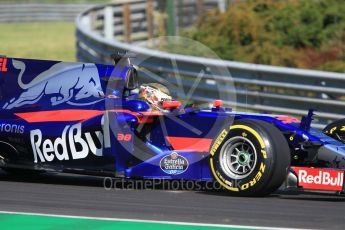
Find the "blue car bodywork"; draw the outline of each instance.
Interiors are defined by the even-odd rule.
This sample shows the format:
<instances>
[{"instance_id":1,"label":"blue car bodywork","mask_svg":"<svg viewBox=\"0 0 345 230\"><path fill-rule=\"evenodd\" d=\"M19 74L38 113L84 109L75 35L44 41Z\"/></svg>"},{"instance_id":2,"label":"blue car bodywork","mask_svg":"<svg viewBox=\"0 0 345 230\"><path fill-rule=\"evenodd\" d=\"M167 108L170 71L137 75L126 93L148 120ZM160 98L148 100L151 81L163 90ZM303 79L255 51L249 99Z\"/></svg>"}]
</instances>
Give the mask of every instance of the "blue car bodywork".
<instances>
[{"instance_id":1,"label":"blue car bodywork","mask_svg":"<svg viewBox=\"0 0 345 230\"><path fill-rule=\"evenodd\" d=\"M0 137L1 153L0 168L23 168L30 169L112 174L120 177L137 178L187 179L209 181L214 180L209 164L209 156L219 135L225 127L230 127L233 121L248 119L265 121L279 129L286 139L291 153L291 166L345 169L345 149L344 144L311 127L312 111L300 121L287 116L235 112L218 106L209 109L187 108L174 108L167 112L150 111L150 106L144 101L139 99L135 90L137 86L132 76L135 69L130 65L110 65L83 63L71 63L51 61L10 58L3 57L0 75L1 110L0 119ZM114 97L107 97L108 93Z\"/></svg>"}]
</instances>

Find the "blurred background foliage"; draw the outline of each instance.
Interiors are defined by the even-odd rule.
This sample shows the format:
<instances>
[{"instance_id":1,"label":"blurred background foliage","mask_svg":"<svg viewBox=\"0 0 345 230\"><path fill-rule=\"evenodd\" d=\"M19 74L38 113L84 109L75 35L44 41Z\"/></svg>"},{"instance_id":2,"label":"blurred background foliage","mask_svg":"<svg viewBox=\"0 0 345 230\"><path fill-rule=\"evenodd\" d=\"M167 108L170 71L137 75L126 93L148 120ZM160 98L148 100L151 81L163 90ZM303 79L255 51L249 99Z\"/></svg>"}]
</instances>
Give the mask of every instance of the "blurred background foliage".
<instances>
[{"instance_id":1,"label":"blurred background foliage","mask_svg":"<svg viewBox=\"0 0 345 230\"><path fill-rule=\"evenodd\" d=\"M26 3L45 4L58 4L62 3L67 4L95 4L100 3L100 4L104 3L108 3L112 1L113 0L0 0L0 3L8 3L12 4L19 3Z\"/></svg>"},{"instance_id":2,"label":"blurred background foliage","mask_svg":"<svg viewBox=\"0 0 345 230\"><path fill-rule=\"evenodd\" d=\"M341 72L345 71L345 0L248 0L246 1L235 1L231 4L226 12L222 13L215 11L209 12L200 19L198 24L192 29L186 30L181 34L201 42L213 49L222 59L233 60L244 62L282 66L324 70Z\"/></svg>"},{"instance_id":3,"label":"blurred background foliage","mask_svg":"<svg viewBox=\"0 0 345 230\"><path fill-rule=\"evenodd\" d=\"M252 63L342 72L345 72L345 0L231 0L227 11L223 13L215 10L205 12L200 16L197 24L189 28L180 28L178 34L200 42L212 49L220 57L225 60L231 60ZM10 56L49 59L56 59L75 61L75 26L73 21L67 22L38 22L16 23L0 23L0 49L0 53ZM176 41L166 41L162 43L151 43L152 48L178 53L199 56L205 56L212 52L205 52L187 44L176 46ZM0 4L5 2L12 3L77 3L98 4L116 2L116 0L0 0ZM156 24L165 26L166 21L166 14L159 15L157 11L154 16ZM156 35L161 36L166 36L166 28L162 28Z\"/></svg>"}]
</instances>

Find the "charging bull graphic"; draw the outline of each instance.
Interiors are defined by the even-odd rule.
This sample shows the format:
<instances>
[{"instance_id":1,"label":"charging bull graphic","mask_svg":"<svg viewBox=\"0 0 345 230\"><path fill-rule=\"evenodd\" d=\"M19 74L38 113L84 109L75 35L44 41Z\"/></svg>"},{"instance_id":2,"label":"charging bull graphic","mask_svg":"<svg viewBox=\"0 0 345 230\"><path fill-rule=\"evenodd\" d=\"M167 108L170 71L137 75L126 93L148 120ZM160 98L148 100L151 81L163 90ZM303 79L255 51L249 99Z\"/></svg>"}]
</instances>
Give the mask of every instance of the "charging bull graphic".
<instances>
[{"instance_id":1,"label":"charging bull graphic","mask_svg":"<svg viewBox=\"0 0 345 230\"><path fill-rule=\"evenodd\" d=\"M18 84L25 91L17 98L13 98L4 104L2 108L5 109L10 109L32 104L37 103L40 99L48 97L53 107L62 103L66 103L77 106L80 106L93 104L101 100L104 95L100 84L99 75L96 65L92 64L73 63L75 64L61 62L56 64L36 77L30 83L23 83L22 78L26 70L26 66L24 62L13 59L13 66L20 71L18 78ZM91 101L85 102L86 99L91 99ZM77 102L81 100L84 102Z\"/></svg>"}]
</instances>

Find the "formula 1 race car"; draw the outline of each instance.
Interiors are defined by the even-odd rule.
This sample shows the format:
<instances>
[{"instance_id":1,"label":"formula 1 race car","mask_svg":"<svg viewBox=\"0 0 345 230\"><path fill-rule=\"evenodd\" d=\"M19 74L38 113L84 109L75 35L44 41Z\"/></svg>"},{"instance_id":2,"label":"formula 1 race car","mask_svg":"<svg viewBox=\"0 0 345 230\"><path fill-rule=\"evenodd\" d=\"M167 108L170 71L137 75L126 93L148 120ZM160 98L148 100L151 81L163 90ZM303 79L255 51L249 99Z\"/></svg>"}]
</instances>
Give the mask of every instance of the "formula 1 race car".
<instances>
[{"instance_id":1,"label":"formula 1 race car","mask_svg":"<svg viewBox=\"0 0 345 230\"><path fill-rule=\"evenodd\" d=\"M199 181L213 181L219 184L232 195L249 196L264 196L274 191L286 181L287 186L304 189L334 191L339 193L344 191L345 148L342 122L320 131L310 127L314 115L312 110L300 120L287 116L235 112L222 106L222 101L215 99L212 108L184 107L177 101L162 101L163 110L152 110L149 104L138 96L138 74L136 68L130 63L130 59L124 55L115 65L50 61L0 57L0 167L7 172L18 173L29 170L38 172L49 171L103 175L112 175L123 178L192 180Z\"/></svg>"}]
</instances>

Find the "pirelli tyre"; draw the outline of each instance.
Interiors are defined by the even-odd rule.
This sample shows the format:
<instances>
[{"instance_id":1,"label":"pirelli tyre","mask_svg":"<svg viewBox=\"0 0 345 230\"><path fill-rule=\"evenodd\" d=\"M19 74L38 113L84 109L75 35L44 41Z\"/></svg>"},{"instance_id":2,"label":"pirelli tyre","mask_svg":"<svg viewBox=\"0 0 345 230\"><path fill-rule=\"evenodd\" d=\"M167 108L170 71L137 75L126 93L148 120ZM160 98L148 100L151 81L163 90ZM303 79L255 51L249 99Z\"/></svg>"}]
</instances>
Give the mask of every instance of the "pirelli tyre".
<instances>
[{"instance_id":1,"label":"pirelli tyre","mask_svg":"<svg viewBox=\"0 0 345 230\"><path fill-rule=\"evenodd\" d=\"M327 135L333 138L342 142L343 143L345 143L345 119L340 119L342 120L338 120L332 123L331 123L324 128L323 132Z\"/></svg>"},{"instance_id":2,"label":"pirelli tyre","mask_svg":"<svg viewBox=\"0 0 345 230\"><path fill-rule=\"evenodd\" d=\"M266 122L257 120L244 119L235 121L231 126L223 129L213 143L210 150L210 165L211 171L216 181L218 182L233 195L244 196L264 196L271 193L281 186L286 177L287 170L290 165L290 154L289 147L283 134L274 126Z\"/></svg>"}]
</instances>

